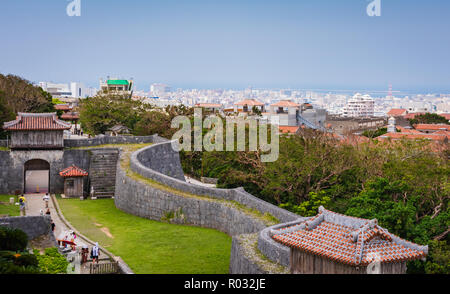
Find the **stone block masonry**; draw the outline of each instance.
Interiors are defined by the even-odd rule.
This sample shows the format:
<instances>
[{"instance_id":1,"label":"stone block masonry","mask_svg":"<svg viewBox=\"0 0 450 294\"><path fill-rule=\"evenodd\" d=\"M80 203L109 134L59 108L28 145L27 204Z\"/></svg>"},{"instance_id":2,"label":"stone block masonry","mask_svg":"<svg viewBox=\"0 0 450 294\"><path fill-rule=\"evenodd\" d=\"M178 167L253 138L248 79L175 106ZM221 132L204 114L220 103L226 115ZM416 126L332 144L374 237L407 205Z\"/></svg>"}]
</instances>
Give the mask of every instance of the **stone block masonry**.
<instances>
[{"instance_id":1,"label":"stone block masonry","mask_svg":"<svg viewBox=\"0 0 450 294\"><path fill-rule=\"evenodd\" d=\"M157 220L166 219L169 214L176 216L173 220L178 223L183 223L216 229L233 236L230 264L230 273L241 274L280 273L288 273L286 268L289 264L289 248L274 242L261 232L266 232L267 223L248 211L253 210L260 214L270 214L281 222L288 222L297 221L300 216L266 202L246 192L243 188L231 189L220 189L201 186L189 183L181 179L182 171L177 152L172 149L170 140L140 149L130 156L130 175L118 164L116 180L116 190L115 203L116 207L126 212L146 218ZM246 235L253 235L250 239ZM243 211L238 207L244 207Z\"/></svg>"},{"instance_id":2,"label":"stone block masonry","mask_svg":"<svg viewBox=\"0 0 450 294\"><path fill-rule=\"evenodd\" d=\"M89 174L90 184L93 189L95 193L100 193L104 196L114 196L115 190L116 171L119 154L119 149L96 149L91 151L90 162Z\"/></svg>"},{"instance_id":3,"label":"stone block masonry","mask_svg":"<svg viewBox=\"0 0 450 294\"><path fill-rule=\"evenodd\" d=\"M0 226L4 226L15 229L19 229L23 231L27 234L29 240L34 239L43 235L49 235L51 240L56 244L56 240L51 229L51 220L50 216L18 216L16 217L8 217L0 218Z\"/></svg>"}]
</instances>

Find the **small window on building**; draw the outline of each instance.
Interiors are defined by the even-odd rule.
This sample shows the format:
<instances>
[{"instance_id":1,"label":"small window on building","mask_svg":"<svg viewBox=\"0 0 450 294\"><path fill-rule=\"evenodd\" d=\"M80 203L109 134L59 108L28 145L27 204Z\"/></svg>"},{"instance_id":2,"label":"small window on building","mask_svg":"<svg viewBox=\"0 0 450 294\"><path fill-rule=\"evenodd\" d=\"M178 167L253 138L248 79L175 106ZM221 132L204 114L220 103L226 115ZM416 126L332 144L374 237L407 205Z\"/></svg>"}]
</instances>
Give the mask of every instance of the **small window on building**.
<instances>
[{"instance_id":1,"label":"small window on building","mask_svg":"<svg viewBox=\"0 0 450 294\"><path fill-rule=\"evenodd\" d=\"M67 179L67 187L69 188L73 188L74 186L74 180L73 179L69 179L68 181Z\"/></svg>"}]
</instances>

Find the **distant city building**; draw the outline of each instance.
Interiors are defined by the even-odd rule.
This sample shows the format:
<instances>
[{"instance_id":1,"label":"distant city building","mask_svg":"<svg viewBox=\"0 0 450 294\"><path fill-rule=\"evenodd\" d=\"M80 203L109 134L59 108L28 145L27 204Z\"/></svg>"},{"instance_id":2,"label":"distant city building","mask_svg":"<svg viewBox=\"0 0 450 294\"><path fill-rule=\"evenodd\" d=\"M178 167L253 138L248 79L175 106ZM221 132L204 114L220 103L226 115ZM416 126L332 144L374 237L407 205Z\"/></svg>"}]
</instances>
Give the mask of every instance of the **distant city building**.
<instances>
[{"instance_id":1,"label":"distant city building","mask_svg":"<svg viewBox=\"0 0 450 294\"><path fill-rule=\"evenodd\" d=\"M244 99L244 100L234 103L234 112L236 113L240 112L245 113L253 113L253 108L254 108L261 112L261 113L265 111L264 103L260 102L255 99Z\"/></svg>"},{"instance_id":2,"label":"distant city building","mask_svg":"<svg viewBox=\"0 0 450 294\"><path fill-rule=\"evenodd\" d=\"M150 94L154 96L160 96L165 94L171 92L171 87L165 84L155 83L150 86Z\"/></svg>"},{"instance_id":3,"label":"distant city building","mask_svg":"<svg viewBox=\"0 0 450 294\"><path fill-rule=\"evenodd\" d=\"M388 125L387 132L390 133L395 133L396 131L396 121L394 117L390 117L388 121Z\"/></svg>"},{"instance_id":4,"label":"distant city building","mask_svg":"<svg viewBox=\"0 0 450 294\"><path fill-rule=\"evenodd\" d=\"M347 117L331 115L326 118L325 127L340 135L346 135L354 133L360 133L367 130L376 130L381 127L386 126L386 119L381 117L371 117L373 118L365 117L367 118L359 117Z\"/></svg>"},{"instance_id":5,"label":"distant city building","mask_svg":"<svg viewBox=\"0 0 450 294\"><path fill-rule=\"evenodd\" d=\"M297 126L299 125L297 117L300 113L300 104L293 102L290 100L282 100L278 102L270 105L269 110L270 108L270 122L273 124L277 124L281 126Z\"/></svg>"},{"instance_id":6,"label":"distant city building","mask_svg":"<svg viewBox=\"0 0 450 294\"><path fill-rule=\"evenodd\" d=\"M100 79L100 91L103 93L114 93L120 95L127 95L132 96L133 88L133 80L119 79L116 78L112 79L108 78L107 80L103 81L103 79Z\"/></svg>"},{"instance_id":7,"label":"distant city building","mask_svg":"<svg viewBox=\"0 0 450 294\"><path fill-rule=\"evenodd\" d=\"M345 107L343 115L347 117L370 117L374 116L374 107L375 103L373 98L369 95L363 95L357 92L352 98L348 100L346 107Z\"/></svg>"},{"instance_id":8,"label":"distant city building","mask_svg":"<svg viewBox=\"0 0 450 294\"><path fill-rule=\"evenodd\" d=\"M194 105L196 106L195 107L203 108L203 109L215 112L216 111L222 111L223 109L223 105L215 103L198 103Z\"/></svg>"},{"instance_id":9,"label":"distant city building","mask_svg":"<svg viewBox=\"0 0 450 294\"><path fill-rule=\"evenodd\" d=\"M405 109L391 109L387 114L387 116L396 117L403 116L407 114L409 112Z\"/></svg>"},{"instance_id":10,"label":"distant city building","mask_svg":"<svg viewBox=\"0 0 450 294\"><path fill-rule=\"evenodd\" d=\"M40 81L39 85L43 90L49 93L54 97L72 97L72 92L68 84L61 83L41 82Z\"/></svg>"},{"instance_id":11,"label":"distant city building","mask_svg":"<svg viewBox=\"0 0 450 294\"><path fill-rule=\"evenodd\" d=\"M70 82L69 84L63 83L39 82L39 86L45 91L49 93L56 98L84 98L91 97L96 95L97 89L89 87L86 87L83 83L77 82Z\"/></svg>"}]
</instances>

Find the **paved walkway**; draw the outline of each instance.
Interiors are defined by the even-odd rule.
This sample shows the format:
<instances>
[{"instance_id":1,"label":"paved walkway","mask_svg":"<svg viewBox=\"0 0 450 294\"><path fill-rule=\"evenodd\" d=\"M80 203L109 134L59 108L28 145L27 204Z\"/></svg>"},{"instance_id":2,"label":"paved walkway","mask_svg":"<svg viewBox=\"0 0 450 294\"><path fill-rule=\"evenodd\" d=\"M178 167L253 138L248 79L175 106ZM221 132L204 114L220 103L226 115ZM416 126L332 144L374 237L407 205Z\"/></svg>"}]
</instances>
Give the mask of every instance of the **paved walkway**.
<instances>
[{"instance_id":1,"label":"paved walkway","mask_svg":"<svg viewBox=\"0 0 450 294\"><path fill-rule=\"evenodd\" d=\"M43 199L44 194L25 194L26 202L26 215L33 216L37 216L41 215L41 209L45 215L46 210L45 206L45 202ZM64 233L71 230L60 218L54 206L52 199L50 199L49 204L50 214L51 218L55 224L54 235L56 239L63 238ZM90 249L89 243L80 236L77 236L75 243L77 244L77 248L81 248L82 245L87 244ZM86 262L81 269L81 274L89 273L89 267L90 261Z\"/></svg>"}]
</instances>

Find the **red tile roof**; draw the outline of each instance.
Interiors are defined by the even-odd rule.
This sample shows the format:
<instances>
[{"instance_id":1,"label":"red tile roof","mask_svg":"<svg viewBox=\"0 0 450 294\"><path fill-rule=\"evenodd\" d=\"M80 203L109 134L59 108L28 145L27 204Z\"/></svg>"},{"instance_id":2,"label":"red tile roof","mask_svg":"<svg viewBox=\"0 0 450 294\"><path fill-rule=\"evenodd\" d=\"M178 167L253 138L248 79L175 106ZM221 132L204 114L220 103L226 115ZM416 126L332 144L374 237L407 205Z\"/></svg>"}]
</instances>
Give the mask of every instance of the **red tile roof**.
<instances>
[{"instance_id":1,"label":"red tile roof","mask_svg":"<svg viewBox=\"0 0 450 294\"><path fill-rule=\"evenodd\" d=\"M332 212L320 207L319 214L307 220L294 225L271 231L272 239L289 247L294 248L338 262L354 266L360 265L365 266L372 262L374 254L378 255L382 263L400 262L424 258L428 253L428 246L421 246L402 239L390 233L385 229L379 226L376 219L370 220L351 217Z\"/></svg>"},{"instance_id":2,"label":"red tile roof","mask_svg":"<svg viewBox=\"0 0 450 294\"><path fill-rule=\"evenodd\" d=\"M65 113L61 115L61 119L66 120L76 120L80 118L79 114L77 113L71 112L67 112L69 113Z\"/></svg>"},{"instance_id":3,"label":"red tile roof","mask_svg":"<svg viewBox=\"0 0 450 294\"><path fill-rule=\"evenodd\" d=\"M58 104L54 105L54 108L57 110L68 111L72 109L72 107L66 104Z\"/></svg>"},{"instance_id":4,"label":"red tile roof","mask_svg":"<svg viewBox=\"0 0 450 294\"><path fill-rule=\"evenodd\" d=\"M254 99L247 99L234 103L234 105L245 106L243 105L254 106L264 106L264 103L258 101Z\"/></svg>"},{"instance_id":5,"label":"red tile roof","mask_svg":"<svg viewBox=\"0 0 450 294\"><path fill-rule=\"evenodd\" d=\"M199 103L195 104L195 107L210 108L221 108L222 106L221 104L207 103Z\"/></svg>"},{"instance_id":6,"label":"red tile roof","mask_svg":"<svg viewBox=\"0 0 450 294\"><path fill-rule=\"evenodd\" d=\"M444 114L439 114L437 115L442 116L448 120L450 120L450 114L446 113Z\"/></svg>"},{"instance_id":7,"label":"red tile roof","mask_svg":"<svg viewBox=\"0 0 450 294\"><path fill-rule=\"evenodd\" d=\"M405 109L392 109L386 114L389 116L402 116L406 114L407 114L407 110Z\"/></svg>"},{"instance_id":8,"label":"red tile roof","mask_svg":"<svg viewBox=\"0 0 450 294\"><path fill-rule=\"evenodd\" d=\"M293 134L297 133L298 129L299 131L299 126L279 126L279 129L280 133L284 133Z\"/></svg>"},{"instance_id":9,"label":"red tile roof","mask_svg":"<svg viewBox=\"0 0 450 294\"><path fill-rule=\"evenodd\" d=\"M450 125L444 124L417 124L413 127L417 130L445 130L450 131Z\"/></svg>"},{"instance_id":10,"label":"red tile roof","mask_svg":"<svg viewBox=\"0 0 450 294\"><path fill-rule=\"evenodd\" d=\"M87 172L80 168L74 165L71 166L66 168L60 172L60 176L63 177L79 177L88 176L88 172Z\"/></svg>"},{"instance_id":11,"label":"red tile roof","mask_svg":"<svg viewBox=\"0 0 450 294\"><path fill-rule=\"evenodd\" d=\"M6 130L14 131L33 130L66 130L71 128L71 124L65 122L58 119L56 113L23 113L19 112L15 121L5 122L3 128Z\"/></svg>"},{"instance_id":12,"label":"red tile roof","mask_svg":"<svg viewBox=\"0 0 450 294\"><path fill-rule=\"evenodd\" d=\"M440 130L435 132L434 131L433 135L443 135L447 136L448 139L450 139L450 131Z\"/></svg>"},{"instance_id":13,"label":"red tile roof","mask_svg":"<svg viewBox=\"0 0 450 294\"><path fill-rule=\"evenodd\" d=\"M426 114L423 112L419 112L421 113L409 113L405 115L404 116L405 119L413 119L416 117L414 116L422 115Z\"/></svg>"},{"instance_id":14,"label":"red tile roof","mask_svg":"<svg viewBox=\"0 0 450 294\"><path fill-rule=\"evenodd\" d=\"M301 105L296 103L295 103L289 100L282 100L276 103L270 105L272 106L279 107L298 107Z\"/></svg>"},{"instance_id":15,"label":"red tile roof","mask_svg":"<svg viewBox=\"0 0 450 294\"><path fill-rule=\"evenodd\" d=\"M409 133L411 132L406 133L400 132L396 132L398 133L387 133L376 138L379 139L387 139L385 138L400 139L404 138L407 139L417 139L415 140L422 139L426 139L435 141L446 142L448 141L447 136L443 134L438 134L434 133L430 134L422 133Z\"/></svg>"},{"instance_id":16,"label":"red tile roof","mask_svg":"<svg viewBox=\"0 0 450 294\"><path fill-rule=\"evenodd\" d=\"M400 126L396 126L397 129L400 130L401 133L410 133L421 134L421 132L411 128L407 128Z\"/></svg>"}]
</instances>

